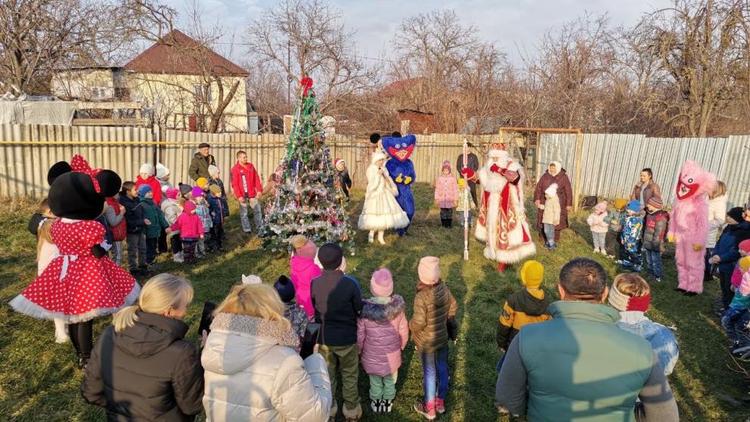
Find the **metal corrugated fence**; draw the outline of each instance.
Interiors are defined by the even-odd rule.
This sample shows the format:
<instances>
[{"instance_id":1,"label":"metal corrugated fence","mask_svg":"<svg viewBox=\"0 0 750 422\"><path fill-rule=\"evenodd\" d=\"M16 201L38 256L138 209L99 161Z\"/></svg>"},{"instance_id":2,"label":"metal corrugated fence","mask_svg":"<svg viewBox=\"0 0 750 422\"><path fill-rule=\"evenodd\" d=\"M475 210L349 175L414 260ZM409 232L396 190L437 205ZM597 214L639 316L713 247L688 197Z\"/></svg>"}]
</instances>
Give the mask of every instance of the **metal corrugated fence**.
<instances>
[{"instance_id":1,"label":"metal corrugated fence","mask_svg":"<svg viewBox=\"0 0 750 422\"><path fill-rule=\"evenodd\" d=\"M112 169L122 176L123 180L133 180L137 175L140 165L145 162L161 162L170 169L172 182L190 182L187 172L198 143L207 141L226 180L238 150L244 149L264 179L275 170L285 153L287 137L282 135L213 134L168 130L161 132L147 128L119 127L80 127L37 125L0 125L0 197L26 196L31 197L43 197L47 190L46 174L48 168L57 161L70 160L74 153L81 153L95 167ZM412 157L419 181L431 183L438 174L443 160L448 160L453 164L462 150L463 135L453 134L418 135L417 147ZM371 145L368 139L337 135L327 141L332 158L342 158L347 162L353 182L361 186L365 184L364 176L371 152ZM475 144L488 143L492 136L468 137Z\"/></svg>"},{"instance_id":2,"label":"metal corrugated fence","mask_svg":"<svg viewBox=\"0 0 750 422\"><path fill-rule=\"evenodd\" d=\"M716 175L727 184L730 204L740 205L746 202L750 193L750 136L733 136L726 138L648 138L643 135L621 134L585 134L582 141L581 168L578 190L582 195L596 195L607 198L627 197L638 180L640 169L650 167L654 171L654 180L661 186L665 204L674 201L674 194L679 170L686 159L694 160ZM540 177L550 161L561 160L572 182L576 184L574 171L576 164L575 147L576 135L544 134L539 145L539 163L536 176Z\"/></svg>"}]
</instances>

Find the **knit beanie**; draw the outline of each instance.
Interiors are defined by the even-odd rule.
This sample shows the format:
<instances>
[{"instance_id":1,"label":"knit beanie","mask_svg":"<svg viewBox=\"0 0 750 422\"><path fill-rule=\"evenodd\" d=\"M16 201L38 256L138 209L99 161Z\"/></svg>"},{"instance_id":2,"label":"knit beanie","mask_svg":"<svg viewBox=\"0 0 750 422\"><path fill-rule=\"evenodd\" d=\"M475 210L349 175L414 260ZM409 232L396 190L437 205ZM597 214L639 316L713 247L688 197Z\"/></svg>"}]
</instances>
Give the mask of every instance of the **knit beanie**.
<instances>
[{"instance_id":1,"label":"knit beanie","mask_svg":"<svg viewBox=\"0 0 750 422\"><path fill-rule=\"evenodd\" d=\"M440 261L438 257L430 256L425 256L420 259L418 266L418 274L420 282L426 285L432 285L437 284L440 280L441 275L440 268Z\"/></svg>"},{"instance_id":2,"label":"knit beanie","mask_svg":"<svg viewBox=\"0 0 750 422\"><path fill-rule=\"evenodd\" d=\"M283 303L288 303L295 299L295 288L290 279L286 275L281 275L274 284L274 289L277 291Z\"/></svg>"},{"instance_id":3,"label":"knit beanie","mask_svg":"<svg viewBox=\"0 0 750 422\"><path fill-rule=\"evenodd\" d=\"M140 185L137 190L139 198L144 199L147 193L152 192L152 188L149 185L145 184L144 185Z\"/></svg>"},{"instance_id":4,"label":"knit beanie","mask_svg":"<svg viewBox=\"0 0 750 422\"><path fill-rule=\"evenodd\" d=\"M323 269L331 271L338 269L342 265L343 252L342 248L338 245L334 243L327 243L318 250L317 257L323 268Z\"/></svg>"},{"instance_id":5,"label":"knit beanie","mask_svg":"<svg viewBox=\"0 0 750 422\"><path fill-rule=\"evenodd\" d=\"M313 242L302 235L295 235L290 239L290 243L294 250L297 255L308 258L313 258L316 256L317 248Z\"/></svg>"},{"instance_id":6,"label":"knit beanie","mask_svg":"<svg viewBox=\"0 0 750 422\"><path fill-rule=\"evenodd\" d=\"M746 255L750 255L750 239L743 241L739 243L738 248L740 252L741 253L745 253Z\"/></svg>"},{"instance_id":7,"label":"knit beanie","mask_svg":"<svg viewBox=\"0 0 750 422\"><path fill-rule=\"evenodd\" d=\"M615 209L620 210L624 209L628 203L627 199L622 198L618 198L613 201L613 205Z\"/></svg>"},{"instance_id":8,"label":"knit beanie","mask_svg":"<svg viewBox=\"0 0 750 422\"><path fill-rule=\"evenodd\" d=\"M738 265L742 274L747 273L750 269L750 256L744 256L746 257L742 257L738 262Z\"/></svg>"},{"instance_id":9,"label":"knit beanie","mask_svg":"<svg viewBox=\"0 0 750 422\"><path fill-rule=\"evenodd\" d=\"M205 190L206 189L208 185L208 181L207 179L203 177L199 177L196 181L196 186L200 188Z\"/></svg>"},{"instance_id":10,"label":"knit beanie","mask_svg":"<svg viewBox=\"0 0 750 422\"><path fill-rule=\"evenodd\" d=\"M657 196L653 196L647 201L647 205L653 207L654 209L661 210L663 207L663 202L661 198Z\"/></svg>"},{"instance_id":11,"label":"knit beanie","mask_svg":"<svg viewBox=\"0 0 750 422\"><path fill-rule=\"evenodd\" d=\"M156 168L156 177L160 179L162 179L168 176L169 176L170 172L168 168L161 163L157 163Z\"/></svg>"},{"instance_id":12,"label":"knit beanie","mask_svg":"<svg viewBox=\"0 0 750 422\"><path fill-rule=\"evenodd\" d=\"M544 273L544 268L542 264L535 260L527 260L522 266L520 270L520 276L522 284L527 288L534 289L538 289L542 284Z\"/></svg>"},{"instance_id":13,"label":"knit beanie","mask_svg":"<svg viewBox=\"0 0 750 422\"><path fill-rule=\"evenodd\" d=\"M608 204L607 201L602 201L598 203L597 203L594 208L594 211L598 213L602 213L606 211L607 209Z\"/></svg>"},{"instance_id":14,"label":"knit beanie","mask_svg":"<svg viewBox=\"0 0 750 422\"><path fill-rule=\"evenodd\" d=\"M213 184L209 186L209 191L212 193L216 195L221 195L222 193L221 187L217 185Z\"/></svg>"},{"instance_id":15,"label":"knit beanie","mask_svg":"<svg viewBox=\"0 0 750 422\"><path fill-rule=\"evenodd\" d=\"M334 161L334 168L338 169L338 168L340 164L345 167L346 164L344 160L340 158L336 158Z\"/></svg>"},{"instance_id":16,"label":"knit beanie","mask_svg":"<svg viewBox=\"0 0 750 422\"><path fill-rule=\"evenodd\" d=\"M242 274L241 280L242 284L247 285L253 285L262 284L262 279L258 276L253 274L249 275L246 275Z\"/></svg>"},{"instance_id":17,"label":"knit beanie","mask_svg":"<svg viewBox=\"0 0 750 422\"><path fill-rule=\"evenodd\" d=\"M152 164L148 163L145 163L141 165L139 170L139 174L147 174L150 176L154 174L154 168Z\"/></svg>"},{"instance_id":18,"label":"knit beanie","mask_svg":"<svg viewBox=\"0 0 750 422\"><path fill-rule=\"evenodd\" d=\"M180 183L179 186L179 191L181 195L187 195L191 193L192 191L192 186L185 184Z\"/></svg>"},{"instance_id":19,"label":"knit beanie","mask_svg":"<svg viewBox=\"0 0 750 422\"><path fill-rule=\"evenodd\" d=\"M209 165L208 168L208 172L211 177L214 178L218 177L218 176L220 172L218 167L214 165Z\"/></svg>"},{"instance_id":20,"label":"knit beanie","mask_svg":"<svg viewBox=\"0 0 750 422\"><path fill-rule=\"evenodd\" d=\"M373 273L370 283L370 289L373 295L377 297L390 297L393 292L393 281L391 272L386 268L381 268Z\"/></svg>"},{"instance_id":21,"label":"knit beanie","mask_svg":"<svg viewBox=\"0 0 750 422\"><path fill-rule=\"evenodd\" d=\"M205 196L204 195L204 193L203 189L197 186L192 188L191 193L194 198L201 197Z\"/></svg>"},{"instance_id":22,"label":"knit beanie","mask_svg":"<svg viewBox=\"0 0 750 422\"><path fill-rule=\"evenodd\" d=\"M445 170L446 169L448 169L450 173L451 167L450 163L448 160L444 160L441 167L441 172Z\"/></svg>"},{"instance_id":23,"label":"knit beanie","mask_svg":"<svg viewBox=\"0 0 750 422\"><path fill-rule=\"evenodd\" d=\"M627 205L627 210L630 211L637 213L641 212L641 204L639 201L635 200L631 200Z\"/></svg>"},{"instance_id":24,"label":"knit beanie","mask_svg":"<svg viewBox=\"0 0 750 422\"><path fill-rule=\"evenodd\" d=\"M727 216L733 219L735 222L739 223L743 221L744 217L744 209L741 207L734 207L727 212Z\"/></svg>"},{"instance_id":25,"label":"knit beanie","mask_svg":"<svg viewBox=\"0 0 750 422\"><path fill-rule=\"evenodd\" d=\"M187 214L191 214L195 209L196 211L196 205L191 201L185 201L184 205L183 206L183 211Z\"/></svg>"},{"instance_id":26,"label":"knit beanie","mask_svg":"<svg viewBox=\"0 0 750 422\"><path fill-rule=\"evenodd\" d=\"M635 297L628 296L617 289L616 283L613 283L612 287L609 292L608 299L609 304L620 312L627 311L637 311L646 312L650 305L651 295L649 294L643 296Z\"/></svg>"},{"instance_id":27,"label":"knit beanie","mask_svg":"<svg viewBox=\"0 0 750 422\"><path fill-rule=\"evenodd\" d=\"M167 187L165 194L168 199L176 199L180 193L178 189L173 187L169 187L168 189Z\"/></svg>"}]
</instances>

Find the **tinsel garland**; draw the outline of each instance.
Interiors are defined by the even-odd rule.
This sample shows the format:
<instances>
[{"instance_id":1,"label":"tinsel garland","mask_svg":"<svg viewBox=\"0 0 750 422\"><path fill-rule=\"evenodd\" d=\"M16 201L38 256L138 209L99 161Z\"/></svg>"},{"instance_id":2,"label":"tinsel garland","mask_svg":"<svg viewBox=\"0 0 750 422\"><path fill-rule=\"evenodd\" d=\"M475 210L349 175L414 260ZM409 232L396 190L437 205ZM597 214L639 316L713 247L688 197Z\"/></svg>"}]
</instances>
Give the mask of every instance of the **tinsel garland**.
<instances>
[{"instance_id":1,"label":"tinsel garland","mask_svg":"<svg viewBox=\"0 0 750 422\"><path fill-rule=\"evenodd\" d=\"M320 114L311 81L306 77L302 87L302 93L296 108L285 156L278 169L282 179L277 187L275 196L265 219L265 226L263 231L264 245L274 251L288 250L289 246L288 241L293 235L302 234L310 238L318 245L331 241L344 243L354 253L353 232L348 215L341 199L343 194L340 188L335 182L336 175L331 161L330 152L325 142L325 134L320 123Z\"/></svg>"}]
</instances>

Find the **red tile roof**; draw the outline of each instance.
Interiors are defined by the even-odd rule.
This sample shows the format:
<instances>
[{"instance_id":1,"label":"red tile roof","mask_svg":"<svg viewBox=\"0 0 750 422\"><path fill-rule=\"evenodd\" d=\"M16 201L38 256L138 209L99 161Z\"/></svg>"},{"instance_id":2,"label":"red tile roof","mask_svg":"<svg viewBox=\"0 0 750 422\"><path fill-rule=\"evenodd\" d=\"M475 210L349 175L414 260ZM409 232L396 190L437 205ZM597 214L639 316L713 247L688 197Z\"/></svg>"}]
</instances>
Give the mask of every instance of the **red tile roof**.
<instances>
[{"instance_id":1,"label":"red tile roof","mask_svg":"<svg viewBox=\"0 0 750 422\"><path fill-rule=\"evenodd\" d=\"M220 76L234 76L245 77L249 75L248 71L237 65L178 30L174 30L167 34L124 66L125 70L143 73L170 74L202 75L208 71L212 74Z\"/></svg>"}]
</instances>

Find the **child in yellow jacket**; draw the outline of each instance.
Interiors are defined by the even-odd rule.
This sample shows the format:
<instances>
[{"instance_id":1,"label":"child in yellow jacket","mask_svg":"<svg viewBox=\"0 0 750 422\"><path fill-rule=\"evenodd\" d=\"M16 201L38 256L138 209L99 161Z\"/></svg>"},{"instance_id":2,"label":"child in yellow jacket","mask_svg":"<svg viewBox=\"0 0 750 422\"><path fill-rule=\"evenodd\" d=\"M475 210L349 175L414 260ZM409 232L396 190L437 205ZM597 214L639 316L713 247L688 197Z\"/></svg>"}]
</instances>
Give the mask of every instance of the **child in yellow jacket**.
<instances>
[{"instance_id":1,"label":"child in yellow jacket","mask_svg":"<svg viewBox=\"0 0 750 422\"><path fill-rule=\"evenodd\" d=\"M547 311L549 301L540 287L543 281L544 267L539 261L529 260L524 263L520 270L521 283L525 288L512 294L503 305L503 310L498 320L496 336L497 345L503 355L514 337L525 325L545 321L551 318ZM503 360L504 355L498 363L497 369L499 373Z\"/></svg>"}]
</instances>

